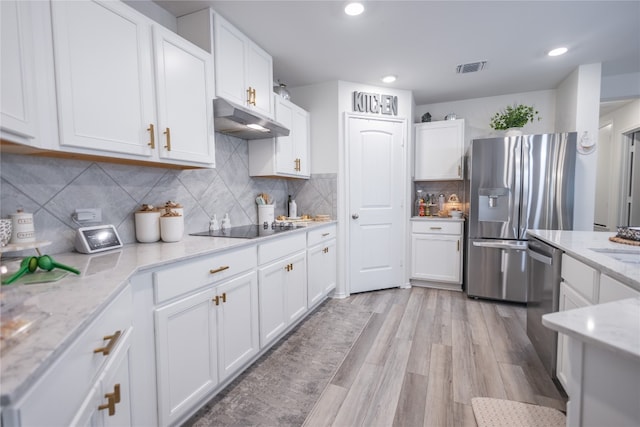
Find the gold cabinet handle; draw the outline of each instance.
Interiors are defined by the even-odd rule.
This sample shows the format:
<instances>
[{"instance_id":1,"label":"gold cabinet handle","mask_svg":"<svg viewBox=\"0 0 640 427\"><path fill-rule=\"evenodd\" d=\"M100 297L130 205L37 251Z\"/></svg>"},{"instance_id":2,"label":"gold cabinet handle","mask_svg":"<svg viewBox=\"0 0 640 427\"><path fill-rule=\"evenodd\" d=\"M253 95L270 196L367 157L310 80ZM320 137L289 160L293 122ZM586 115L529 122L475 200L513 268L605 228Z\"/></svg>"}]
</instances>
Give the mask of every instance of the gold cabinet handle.
<instances>
[{"instance_id":1,"label":"gold cabinet handle","mask_svg":"<svg viewBox=\"0 0 640 427\"><path fill-rule=\"evenodd\" d=\"M443 228L441 227L430 227L431 230L440 230Z\"/></svg>"},{"instance_id":2,"label":"gold cabinet handle","mask_svg":"<svg viewBox=\"0 0 640 427\"><path fill-rule=\"evenodd\" d=\"M458 239L457 244L457 252L461 251L460 250L460 242Z\"/></svg>"},{"instance_id":3,"label":"gold cabinet handle","mask_svg":"<svg viewBox=\"0 0 640 427\"><path fill-rule=\"evenodd\" d=\"M324 253L328 253L329 252L329 248L327 247L326 246L323 250Z\"/></svg>"},{"instance_id":4,"label":"gold cabinet handle","mask_svg":"<svg viewBox=\"0 0 640 427\"><path fill-rule=\"evenodd\" d=\"M297 171L301 171L301 159L298 158L294 160L295 165L294 169Z\"/></svg>"},{"instance_id":5,"label":"gold cabinet handle","mask_svg":"<svg viewBox=\"0 0 640 427\"><path fill-rule=\"evenodd\" d=\"M285 266L285 270L288 271L292 271L294 269L294 265L292 264L288 264Z\"/></svg>"},{"instance_id":6,"label":"gold cabinet handle","mask_svg":"<svg viewBox=\"0 0 640 427\"><path fill-rule=\"evenodd\" d=\"M151 149L155 149L155 128L153 124L150 124L148 129L146 130L150 132L150 141L148 144L148 145Z\"/></svg>"},{"instance_id":7,"label":"gold cabinet handle","mask_svg":"<svg viewBox=\"0 0 640 427\"><path fill-rule=\"evenodd\" d=\"M246 92L247 92L247 104L255 106L256 104L256 89L254 88L249 87Z\"/></svg>"},{"instance_id":8,"label":"gold cabinet handle","mask_svg":"<svg viewBox=\"0 0 640 427\"><path fill-rule=\"evenodd\" d=\"M166 145L163 147L168 150L166 151L171 151L171 143L170 128L167 127L164 133L166 136Z\"/></svg>"},{"instance_id":9,"label":"gold cabinet handle","mask_svg":"<svg viewBox=\"0 0 640 427\"><path fill-rule=\"evenodd\" d=\"M222 303L226 303L227 302L226 297L226 293L224 293L220 296L215 296L212 300L215 304L217 307L220 303L220 300Z\"/></svg>"},{"instance_id":10,"label":"gold cabinet handle","mask_svg":"<svg viewBox=\"0 0 640 427\"><path fill-rule=\"evenodd\" d=\"M461 167L462 166L458 165L458 177L461 177Z\"/></svg>"},{"instance_id":11,"label":"gold cabinet handle","mask_svg":"<svg viewBox=\"0 0 640 427\"><path fill-rule=\"evenodd\" d=\"M218 268L210 270L210 274L215 274L222 271L226 270L230 268L229 266L222 266Z\"/></svg>"},{"instance_id":12,"label":"gold cabinet handle","mask_svg":"<svg viewBox=\"0 0 640 427\"><path fill-rule=\"evenodd\" d=\"M121 335L121 331L117 330L113 335L104 336L102 340L109 340L108 344L104 347L98 348L93 350L93 353L102 353L104 357L105 356L109 355L110 353L113 349Z\"/></svg>"},{"instance_id":13,"label":"gold cabinet handle","mask_svg":"<svg viewBox=\"0 0 640 427\"><path fill-rule=\"evenodd\" d=\"M324 233L323 232L322 237L325 237L329 235L331 233Z\"/></svg>"},{"instance_id":14,"label":"gold cabinet handle","mask_svg":"<svg viewBox=\"0 0 640 427\"><path fill-rule=\"evenodd\" d=\"M114 384L114 393L106 393L104 398L107 398L107 403L98 406L98 410L103 410L108 409L108 415L111 416L115 415L115 405L121 401L120 394L120 384Z\"/></svg>"}]
</instances>

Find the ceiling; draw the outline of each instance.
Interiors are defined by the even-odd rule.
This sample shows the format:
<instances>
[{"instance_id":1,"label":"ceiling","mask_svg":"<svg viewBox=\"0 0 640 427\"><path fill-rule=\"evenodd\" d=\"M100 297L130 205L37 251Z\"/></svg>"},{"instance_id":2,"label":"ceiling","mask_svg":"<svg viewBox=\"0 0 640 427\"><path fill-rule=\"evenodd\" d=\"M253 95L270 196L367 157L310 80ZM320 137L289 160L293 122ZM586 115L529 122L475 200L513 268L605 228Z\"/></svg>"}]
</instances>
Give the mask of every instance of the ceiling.
<instances>
[{"instance_id":1,"label":"ceiling","mask_svg":"<svg viewBox=\"0 0 640 427\"><path fill-rule=\"evenodd\" d=\"M223 1L153 0L174 15L178 16L211 6L274 57L274 78L291 87L302 86L333 80L343 80L384 87L380 77L393 73L399 78L388 87L413 91L416 105L540 90L553 89L581 64L603 62L603 76L640 72L640 1L425 1L364 1L365 12L355 18L344 14L345 1L271 1ZM485 69L477 73L456 74L456 65L487 60ZM545 52L559 46L569 47L569 53L559 57L548 57Z\"/></svg>"}]
</instances>

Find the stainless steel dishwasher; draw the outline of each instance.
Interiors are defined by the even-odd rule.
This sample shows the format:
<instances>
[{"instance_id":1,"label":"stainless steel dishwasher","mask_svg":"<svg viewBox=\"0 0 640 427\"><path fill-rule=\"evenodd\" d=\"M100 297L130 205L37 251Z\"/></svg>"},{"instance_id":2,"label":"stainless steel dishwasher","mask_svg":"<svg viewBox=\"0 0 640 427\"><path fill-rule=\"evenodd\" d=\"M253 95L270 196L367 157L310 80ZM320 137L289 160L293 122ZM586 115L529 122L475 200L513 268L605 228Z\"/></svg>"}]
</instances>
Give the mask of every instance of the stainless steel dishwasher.
<instances>
[{"instance_id":1,"label":"stainless steel dishwasher","mask_svg":"<svg viewBox=\"0 0 640 427\"><path fill-rule=\"evenodd\" d=\"M529 237L527 252L528 258L528 297L526 322L527 334L533 345L545 368L554 380L556 376L557 344L557 333L542 325L542 316L548 313L557 312L559 305L559 293L561 278L561 263L562 251L539 240Z\"/></svg>"}]
</instances>

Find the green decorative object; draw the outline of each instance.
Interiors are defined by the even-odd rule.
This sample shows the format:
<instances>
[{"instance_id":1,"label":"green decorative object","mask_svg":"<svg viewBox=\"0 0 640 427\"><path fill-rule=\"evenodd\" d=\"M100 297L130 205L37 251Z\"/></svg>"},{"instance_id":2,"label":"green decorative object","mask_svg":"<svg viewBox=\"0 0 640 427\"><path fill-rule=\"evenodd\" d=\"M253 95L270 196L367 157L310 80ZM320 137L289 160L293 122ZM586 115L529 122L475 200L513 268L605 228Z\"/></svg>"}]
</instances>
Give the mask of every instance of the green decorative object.
<instances>
[{"instance_id":1,"label":"green decorative object","mask_svg":"<svg viewBox=\"0 0 640 427\"><path fill-rule=\"evenodd\" d=\"M533 122L536 117L538 121L542 119L538 116L539 112L532 107L520 104L513 106L508 106L502 111L497 113L491 118L490 127L496 130L505 130L511 128L520 128L529 122Z\"/></svg>"}]
</instances>

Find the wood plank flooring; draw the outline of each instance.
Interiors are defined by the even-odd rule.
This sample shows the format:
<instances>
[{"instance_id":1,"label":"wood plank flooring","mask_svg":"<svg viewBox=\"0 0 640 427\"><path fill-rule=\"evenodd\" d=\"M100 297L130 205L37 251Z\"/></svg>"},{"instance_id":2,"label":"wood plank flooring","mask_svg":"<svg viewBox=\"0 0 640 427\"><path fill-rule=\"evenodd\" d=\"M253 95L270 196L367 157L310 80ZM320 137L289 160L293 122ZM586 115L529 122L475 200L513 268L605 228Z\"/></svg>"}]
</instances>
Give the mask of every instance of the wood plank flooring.
<instances>
[{"instance_id":1,"label":"wood plank flooring","mask_svg":"<svg viewBox=\"0 0 640 427\"><path fill-rule=\"evenodd\" d=\"M371 318L305 421L306 427L325 426L476 426L470 402L472 397L493 397L543 405L566 410L566 398L558 391L541 364L526 334L526 311L523 306L470 299L463 293L417 287L409 289L395 289L352 295L349 304L365 306L373 311Z\"/></svg>"}]
</instances>

